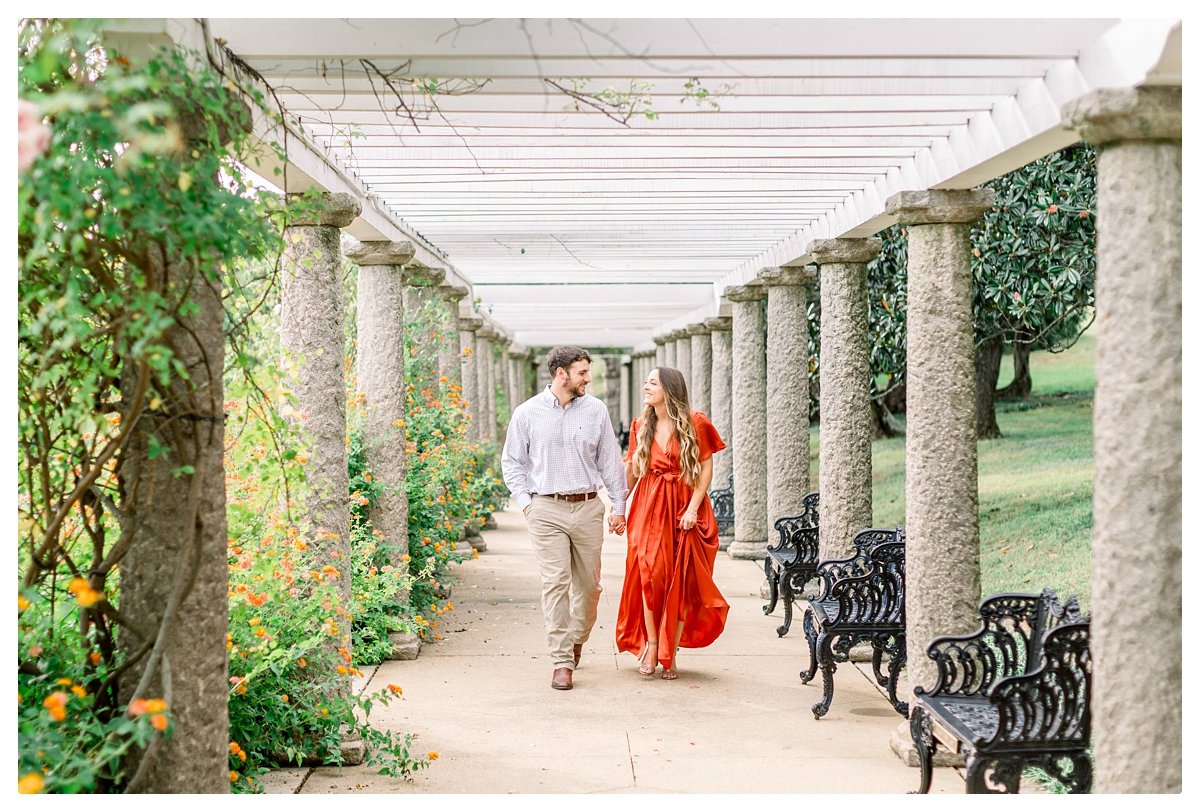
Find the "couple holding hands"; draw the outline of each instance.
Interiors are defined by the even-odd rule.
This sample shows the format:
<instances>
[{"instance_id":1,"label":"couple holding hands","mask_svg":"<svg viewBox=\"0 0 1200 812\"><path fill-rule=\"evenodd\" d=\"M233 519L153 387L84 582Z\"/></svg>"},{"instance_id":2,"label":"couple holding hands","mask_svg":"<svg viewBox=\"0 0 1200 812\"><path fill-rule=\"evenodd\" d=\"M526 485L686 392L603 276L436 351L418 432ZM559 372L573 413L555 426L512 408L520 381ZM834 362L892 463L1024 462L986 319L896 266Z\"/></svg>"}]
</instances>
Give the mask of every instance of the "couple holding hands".
<instances>
[{"instance_id":1,"label":"couple holding hands","mask_svg":"<svg viewBox=\"0 0 1200 812\"><path fill-rule=\"evenodd\" d=\"M585 392L591 381L589 354L576 346L554 347L546 357L552 384L513 410L502 455L503 479L526 517L542 583L542 604L554 670L551 686L562 691L572 689L574 670L597 617L605 509L597 491L603 484L613 502L608 528L617 535L629 531L626 566L616 630L617 649L638 655L640 675L652 676L660 663L662 679L676 679L675 660L678 647L698 648L711 644L724 629L728 605L711 579L718 546L717 525L707 493L712 476L712 455L726 446L705 414L690 410L685 377L669 366L652 369L643 385L643 412L631 424L629 450L622 456L604 404Z\"/></svg>"}]
</instances>

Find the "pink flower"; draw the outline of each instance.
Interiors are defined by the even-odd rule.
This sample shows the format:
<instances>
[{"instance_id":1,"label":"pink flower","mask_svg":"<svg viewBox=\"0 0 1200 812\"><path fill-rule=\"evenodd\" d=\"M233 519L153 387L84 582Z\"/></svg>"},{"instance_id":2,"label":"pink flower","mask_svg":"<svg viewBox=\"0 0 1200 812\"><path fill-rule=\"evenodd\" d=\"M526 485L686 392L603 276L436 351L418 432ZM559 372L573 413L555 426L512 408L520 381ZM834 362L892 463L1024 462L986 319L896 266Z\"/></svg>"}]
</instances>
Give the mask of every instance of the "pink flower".
<instances>
[{"instance_id":1,"label":"pink flower","mask_svg":"<svg viewBox=\"0 0 1200 812\"><path fill-rule=\"evenodd\" d=\"M24 100L18 100L18 172L25 172L39 156L45 152L49 145L51 137L51 130L43 124L38 104Z\"/></svg>"}]
</instances>

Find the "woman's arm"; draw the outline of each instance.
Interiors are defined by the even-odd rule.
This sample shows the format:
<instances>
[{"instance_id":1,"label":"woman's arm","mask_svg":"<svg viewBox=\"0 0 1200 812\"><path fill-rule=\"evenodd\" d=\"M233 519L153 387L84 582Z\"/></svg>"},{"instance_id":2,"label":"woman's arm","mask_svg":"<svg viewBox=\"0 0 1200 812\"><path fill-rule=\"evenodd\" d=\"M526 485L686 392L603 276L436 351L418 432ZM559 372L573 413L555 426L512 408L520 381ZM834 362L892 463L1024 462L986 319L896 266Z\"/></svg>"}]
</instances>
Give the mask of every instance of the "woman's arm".
<instances>
[{"instance_id":1,"label":"woman's arm","mask_svg":"<svg viewBox=\"0 0 1200 812\"><path fill-rule=\"evenodd\" d=\"M699 505L706 496L712 477L713 464L711 456L701 461L699 475L688 506L680 520L680 527L686 530L695 526L697 519Z\"/></svg>"},{"instance_id":2,"label":"woman's arm","mask_svg":"<svg viewBox=\"0 0 1200 812\"><path fill-rule=\"evenodd\" d=\"M634 474L633 465L633 461L628 461L625 466L625 473L628 492L631 492L638 481Z\"/></svg>"}]
</instances>

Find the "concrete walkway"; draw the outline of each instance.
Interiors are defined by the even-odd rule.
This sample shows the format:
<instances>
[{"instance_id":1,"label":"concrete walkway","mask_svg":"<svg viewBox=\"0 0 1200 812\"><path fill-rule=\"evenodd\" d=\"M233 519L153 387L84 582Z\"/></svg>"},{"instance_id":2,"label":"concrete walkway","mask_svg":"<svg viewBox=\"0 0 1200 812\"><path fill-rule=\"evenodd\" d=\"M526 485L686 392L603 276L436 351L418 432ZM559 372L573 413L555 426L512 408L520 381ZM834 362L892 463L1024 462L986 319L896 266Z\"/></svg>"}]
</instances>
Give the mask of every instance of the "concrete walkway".
<instances>
[{"instance_id":1,"label":"concrete walkway","mask_svg":"<svg viewBox=\"0 0 1200 812\"><path fill-rule=\"evenodd\" d=\"M710 648L680 651L677 681L640 677L634 655L615 653L614 627L624 568L626 539L608 535L603 552L603 588L599 617L569 691L552 691L536 566L520 512L496 513L498 529L486 533L487 553L455 567L454 610L438 624L444 640L424 647L417 661L387 662L369 675L368 691L401 684L405 698L372 713L373 725L418 733L416 752L438 751L440 757L410 783L380 776L369 766L282 771L272 774L269 791L311 793L907 793L918 787L918 771L905 765L890 751L889 738L902 721L869 677L852 664L839 667L833 704L826 718L814 720L809 708L820 696L820 678L801 686L797 674L808 663L800 616L782 640L774 631L781 621L781 606L772 619L762 615L762 564L717 556L715 579L731 607L724 633ZM964 785L954 769L937 769L933 791L961 793Z\"/></svg>"}]
</instances>

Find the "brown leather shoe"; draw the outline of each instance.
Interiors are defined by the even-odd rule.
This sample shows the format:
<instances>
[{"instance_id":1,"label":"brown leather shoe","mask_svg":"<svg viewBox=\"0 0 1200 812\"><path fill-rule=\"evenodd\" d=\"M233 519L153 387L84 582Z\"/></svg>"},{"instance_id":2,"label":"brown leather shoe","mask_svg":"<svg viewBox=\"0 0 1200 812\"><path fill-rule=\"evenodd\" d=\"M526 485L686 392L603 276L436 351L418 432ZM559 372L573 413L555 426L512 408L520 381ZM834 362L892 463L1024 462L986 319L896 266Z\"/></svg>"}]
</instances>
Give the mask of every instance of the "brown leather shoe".
<instances>
[{"instance_id":1,"label":"brown leather shoe","mask_svg":"<svg viewBox=\"0 0 1200 812\"><path fill-rule=\"evenodd\" d=\"M580 661L582 650L582 643L576 643L573 647L574 664L577 668Z\"/></svg>"},{"instance_id":2,"label":"brown leather shoe","mask_svg":"<svg viewBox=\"0 0 1200 812\"><path fill-rule=\"evenodd\" d=\"M568 690L572 689L572 668L561 667L554 670L551 687L559 690Z\"/></svg>"}]
</instances>

